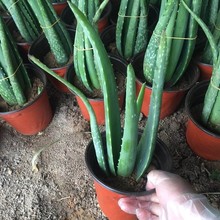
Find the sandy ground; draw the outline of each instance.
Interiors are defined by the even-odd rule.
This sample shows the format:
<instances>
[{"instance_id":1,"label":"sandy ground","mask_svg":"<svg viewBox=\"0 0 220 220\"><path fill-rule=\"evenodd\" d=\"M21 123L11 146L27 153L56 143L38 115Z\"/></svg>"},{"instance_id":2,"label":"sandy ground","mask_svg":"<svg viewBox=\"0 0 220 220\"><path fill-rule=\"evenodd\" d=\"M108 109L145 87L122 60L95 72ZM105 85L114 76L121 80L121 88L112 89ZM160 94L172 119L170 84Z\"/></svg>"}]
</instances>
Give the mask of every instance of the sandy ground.
<instances>
[{"instance_id":1,"label":"sandy ground","mask_svg":"<svg viewBox=\"0 0 220 220\"><path fill-rule=\"evenodd\" d=\"M54 117L51 123L46 130L34 136L25 136L18 133L4 122L1 120L0 135L0 220L61 220L89 219L91 220L106 219L102 214L97 203L92 179L87 170L84 161L84 151L91 138L90 134L89 123L82 118L80 111L73 95L62 94L50 88L49 95L54 111ZM220 208L220 186L219 182L220 178L219 172L220 168L220 162L211 162L204 160L193 153L188 146L185 139L185 127L187 120L183 104L177 112L166 118L160 122L159 131L158 135L165 143L169 149L173 159L173 172L180 175L192 184L195 189L199 192L210 193L214 194L206 194L214 207ZM52 143L58 140L59 141L44 150L37 159L38 172L33 172L31 162L35 152L42 147ZM145 124L146 120L144 116L140 122L140 128Z\"/></svg>"}]
</instances>

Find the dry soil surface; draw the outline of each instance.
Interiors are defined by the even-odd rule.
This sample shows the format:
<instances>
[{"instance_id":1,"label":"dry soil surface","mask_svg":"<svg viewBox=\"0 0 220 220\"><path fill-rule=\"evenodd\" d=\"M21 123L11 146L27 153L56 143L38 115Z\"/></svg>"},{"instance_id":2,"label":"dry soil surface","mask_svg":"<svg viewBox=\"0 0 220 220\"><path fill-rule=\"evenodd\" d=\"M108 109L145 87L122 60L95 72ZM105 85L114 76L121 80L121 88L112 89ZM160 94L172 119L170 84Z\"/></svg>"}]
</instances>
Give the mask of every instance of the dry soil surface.
<instances>
[{"instance_id":1,"label":"dry soil surface","mask_svg":"<svg viewBox=\"0 0 220 220\"><path fill-rule=\"evenodd\" d=\"M91 138L89 124L82 116L73 95L61 94L50 87L49 92L50 100L54 110L54 117L51 123L45 131L33 136L25 136L20 134L1 120L0 135L0 220L66 220L89 219L91 220L106 219L102 214L96 201L96 196L93 187L93 181L86 168L84 160L84 151ZM178 111L160 122L159 131L158 135L165 143L169 149L173 159L173 172L178 174L191 183L198 192L203 192L207 196L214 207L220 208L220 161L212 162L204 160L193 153L187 145L185 137L185 127L187 120L183 102ZM37 159L38 172L32 170L32 159L34 155L41 147L52 143L58 141L43 151ZM144 125L147 120L143 116L140 122L140 128Z\"/></svg>"}]
</instances>

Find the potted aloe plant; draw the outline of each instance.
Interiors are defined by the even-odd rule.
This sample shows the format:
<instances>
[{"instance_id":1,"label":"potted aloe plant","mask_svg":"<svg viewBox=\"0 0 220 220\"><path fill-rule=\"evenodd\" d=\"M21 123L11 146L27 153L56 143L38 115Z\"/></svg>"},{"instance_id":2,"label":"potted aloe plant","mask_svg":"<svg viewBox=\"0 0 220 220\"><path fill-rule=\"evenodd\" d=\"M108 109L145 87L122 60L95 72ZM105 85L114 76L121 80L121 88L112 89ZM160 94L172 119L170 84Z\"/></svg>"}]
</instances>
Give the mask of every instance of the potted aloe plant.
<instances>
[{"instance_id":1,"label":"potted aloe plant","mask_svg":"<svg viewBox=\"0 0 220 220\"><path fill-rule=\"evenodd\" d=\"M215 39L212 33L202 19L194 13L192 11L186 3L182 0L183 3L187 10L191 13L194 18L199 24L203 30L207 37L211 47L212 53L213 72L210 81L205 81L198 84L192 88L187 96L186 103L186 107L189 117L186 133L186 137L190 147L200 156L206 159L213 160L220 160L220 119L219 115L220 109L220 53L219 48Z\"/></svg>"},{"instance_id":2,"label":"potted aloe plant","mask_svg":"<svg viewBox=\"0 0 220 220\"><path fill-rule=\"evenodd\" d=\"M77 22L74 44L73 48L74 54L74 60L73 58L74 68L76 73L78 77L82 82L85 87L90 91L94 89L100 89L100 84L98 80L98 74L96 70L95 62L94 57L94 53L90 42L87 36L83 32L83 27L78 23ZM80 10L87 16L87 18L97 32L98 32L97 22L100 18L101 14L109 0L104 0L100 6L98 7L96 1L91 1L89 5L86 0L79 0L77 5Z\"/></svg>"},{"instance_id":3,"label":"potted aloe plant","mask_svg":"<svg viewBox=\"0 0 220 220\"><path fill-rule=\"evenodd\" d=\"M97 67L100 71L99 78L104 97L106 122L105 125L105 133L101 136L93 109L84 94L70 83L55 74L36 58L32 56L29 58L40 67L50 74L61 81L70 89L80 96L87 108L90 114L90 123L92 139L86 150L85 157L88 168L93 176L97 193L98 200L101 208L105 215L111 219L135 219L135 216L127 214L120 210L117 204L117 199L125 195L132 194L131 190L127 191L108 184L114 180L118 183L120 179L130 179L133 175L133 179L140 180L147 171L148 167L153 163L158 169L171 169L170 157L166 148L162 142L157 137L157 132L159 113L158 107L160 104L160 95L158 90L164 70L162 63L164 62L166 42L163 35L160 41L165 42L160 45L158 60L156 64L158 67L158 74L155 80L151 111L145 128L142 134L138 132L138 121L143 95L143 88L137 100L135 92L135 75L131 63L127 69L126 104L125 111L125 120L123 130L121 127L121 123L116 84L110 60L98 34L82 12L73 4L68 2L70 7L79 23L83 28L84 33L87 34L93 48L94 54L97 61ZM134 193L140 195L151 193L145 190ZM106 192L109 192L113 198L106 196Z\"/></svg>"},{"instance_id":4,"label":"potted aloe plant","mask_svg":"<svg viewBox=\"0 0 220 220\"><path fill-rule=\"evenodd\" d=\"M16 39L16 43L20 46L22 51L26 54L28 53L28 50L32 42L37 39L40 35L42 30L41 29L38 20L35 15L33 11L27 1L21 0L17 2L16 0L1 0L0 2L6 9L10 14L12 18L8 21L7 25L8 25L13 37Z\"/></svg>"},{"instance_id":5,"label":"potted aloe plant","mask_svg":"<svg viewBox=\"0 0 220 220\"><path fill-rule=\"evenodd\" d=\"M132 61L135 70L137 75L137 93L138 93L143 82L147 82L145 90L145 95L142 107L142 113L146 116L148 116L148 107L150 102L151 86L157 73L157 68L155 64L158 57L158 53L160 37L164 32L167 43L166 52L167 59L164 65L166 75L163 80L163 83L160 89L163 91L160 118L162 119L171 114L176 110L184 96L189 89L198 79L199 75L198 68L189 65L194 51L198 26L196 22L190 15L180 1L167 0L161 0L161 7L159 19L150 39L145 52L136 56ZM200 14L201 6L198 0L186 0L192 7L196 14ZM178 83L182 80L186 81L184 87L178 87Z\"/></svg>"},{"instance_id":6,"label":"potted aloe plant","mask_svg":"<svg viewBox=\"0 0 220 220\"><path fill-rule=\"evenodd\" d=\"M36 134L46 128L52 119L52 112L50 104L48 98L46 90L46 77L44 73L40 70L35 68L31 65L24 65L22 60L20 56L15 43L4 21L0 18L0 90L1 102L0 117L6 121L19 132L26 135L31 135Z\"/></svg>"},{"instance_id":7,"label":"potted aloe plant","mask_svg":"<svg viewBox=\"0 0 220 220\"><path fill-rule=\"evenodd\" d=\"M28 1L38 20L43 31L43 35L42 35L36 40L32 44L29 51L29 55L33 55L37 57L42 61L48 65L51 69L61 76L64 77L67 69L72 60L71 58L72 54L72 40L73 42L75 32L72 30L67 30L67 29L58 16L55 11L50 0L39 0L37 1L33 0ZM68 92L68 89L52 78L50 78L55 87L62 92Z\"/></svg>"},{"instance_id":8,"label":"potted aloe plant","mask_svg":"<svg viewBox=\"0 0 220 220\"><path fill-rule=\"evenodd\" d=\"M81 89L87 96L96 114L98 124L105 124L104 105L103 94L102 94L100 82L98 78L99 72L99 68L97 68L97 62L95 58L93 49L91 44L87 36L83 31L82 26L78 23L77 23L74 43L73 48L73 67L75 68L69 67L67 74L67 79L69 80L72 78L74 85ZM78 7L85 15L98 34L98 27L97 23L102 13L109 1L110 0L105 0L99 5L97 5L97 1L92 1L88 4L86 0L79 0L77 4ZM125 76L122 74L126 72L126 61L118 57L111 56L111 61L113 65L115 72L115 76L119 79L121 79L123 85ZM87 120L89 120L89 115L87 111L85 106L79 96L76 96L77 101L82 113L83 117ZM122 107L124 102L124 87L120 86L123 88L119 88L119 99L120 107Z\"/></svg>"},{"instance_id":9,"label":"potted aloe plant","mask_svg":"<svg viewBox=\"0 0 220 220\"><path fill-rule=\"evenodd\" d=\"M203 4L206 10L205 11L201 17L202 19L209 28L215 40L218 47L220 47L219 43L220 41L220 5L218 1L211 0L211 1L204 2ZM196 59L196 62L199 67L201 73L200 80L208 80L211 78L212 72L212 66L213 62L212 51L210 44L206 39L205 37L204 37L206 41L204 42L206 42L203 49L200 53Z\"/></svg>"},{"instance_id":10,"label":"potted aloe plant","mask_svg":"<svg viewBox=\"0 0 220 220\"><path fill-rule=\"evenodd\" d=\"M104 28L108 26L109 22L109 18L112 11L112 4L109 0L108 2L104 9L101 10L103 10L98 20L97 21L97 25L99 33L101 33L104 29ZM76 23L77 23L75 18L74 15L68 5L63 11L60 17L61 17L61 19L67 27L75 29L76 27ZM98 8L103 4L104 0L90 0L92 1L87 1L86 5L91 6L89 10L92 16L96 11L97 13ZM71 2L77 5L79 4L79 1L77 0L71 0ZM99 10L98 15L100 12ZM101 8L103 8L102 6ZM88 3L90 4L87 4ZM97 19L97 16L96 17Z\"/></svg>"},{"instance_id":11,"label":"potted aloe plant","mask_svg":"<svg viewBox=\"0 0 220 220\"><path fill-rule=\"evenodd\" d=\"M132 58L135 55L145 50L148 42L148 16L149 6L150 0L140 0L136 1L130 0L121 0L120 4L117 21L116 26L116 46L118 51L121 56L128 60Z\"/></svg>"}]
</instances>

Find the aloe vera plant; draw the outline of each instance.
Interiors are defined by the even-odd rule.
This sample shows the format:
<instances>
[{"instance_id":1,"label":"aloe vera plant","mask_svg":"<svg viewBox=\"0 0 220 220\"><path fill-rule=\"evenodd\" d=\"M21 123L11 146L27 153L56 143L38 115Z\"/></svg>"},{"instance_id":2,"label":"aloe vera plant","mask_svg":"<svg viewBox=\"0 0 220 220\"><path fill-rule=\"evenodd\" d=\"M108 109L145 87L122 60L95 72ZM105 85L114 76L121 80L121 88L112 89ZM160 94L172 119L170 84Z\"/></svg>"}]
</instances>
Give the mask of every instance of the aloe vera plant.
<instances>
[{"instance_id":1,"label":"aloe vera plant","mask_svg":"<svg viewBox=\"0 0 220 220\"><path fill-rule=\"evenodd\" d=\"M0 3L5 6L6 9L10 14L21 35L25 40L27 42L32 43L34 40L38 38L41 33L41 29L38 20L30 6L26 0L18 0L20 1L12 0L1 0Z\"/></svg>"},{"instance_id":2,"label":"aloe vera plant","mask_svg":"<svg viewBox=\"0 0 220 220\"><path fill-rule=\"evenodd\" d=\"M52 3L48 0L29 0L28 2L33 10L37 17L41 27L50 46L51 52L53 53L56 60L58 64L63 65L65 65L69 60L72 53L72 43L68 32L66 28L60 20L52 6Z\"/></svg>"},{"instance_id":3,"label":"aloe vera plant","mask_svg":"<svg viewBox=\"0 0 220 220\"><path fill-rule=\"evenodd\" d=\"M203 16L201 16L201 17L204 22L209 28L210 32L211 31L214 38L218 47L220 47L220 5L219 1L213 0L206 2L203 3L204 6L202 7L206 7L206 10ZM210 45L208 41L207 41L205 45L205 47L203 51L202 50L201 61L204 63L212 65L212 59L213 61L212 54L212 50Z\"/></svg>"},{"instance_id":4,"label":"aloe vera plant","mask_svg":"<svg viewBox=\"0 0 220 220\"><path fill-rule=\"evenodd\" d=\"M203 108L202 113L202 119L203 123L213 130L219 133L220 131L220 119L219 115L220 109L220 52L218 46L217 48L217 43L212 33L202 19L194 13L186 3L185 1L181 0L185 7L191 14L201 27L206 35L209 42L212 50L213 64L213 70L211 79L205 96Z\"/></svg>"},{"instance_id":5,"label":"aloe vera plant","mask_svg":"<svg viewBox=\"0 0 220 220\"><path fill-rule=\"evenodd\" d=\"M138 163L136 173L141 175L137 176L139 178L150 162L152 155L148 152L152 152L155 145L155 136L158 127L162 96L163 89L166 81L169 81L170 85L173 85L180 78L187 66L191 58L195 44L195 42L189 41L184 42L186 36L193 38L197 31L196 23L192 18L184 7L179 1L173 0L164 1L162 0L160 16L152 36L147 47L145 54L143 68L144 75L147 81L152 83L152 93L150 101L150 107L148 121L145 130L145 135L143 135L139 144L140 157L137 158ZM198 8L194 9L196 13L200 13L200 7L197 0L192 0L192 6ZM178 36L178 42L174 38ZM181 56L181 63L179 60ZM148 148L144 147L146 144Z\"/></svg>"},{"instance_id":6,"label":"aloe vera plant","mask_svg":"<svg viewBox=\"0 0 220 220\"><path fill-rule=\"evenodd\" d=\"M77 23L73 50L74 58L74 68L77 75L87 89L91 91L95 88L96 89L100 89L100 83L98 79L99 69L97 68L96 61L92 47L92 46L87 36L83 32L83 28L81 24ZM97 22L100 17L102 12L109 1L110 0L104 0L100 5L100 1L93 1L89 2L86 0L79 0L77 4L78 8L84 13L89 21L93 26L98 33Z\"/></svg>"},{"instance_id":7,"label":"aloe vera plant","mask_svg":"<svg viewBox=\"0 0 220 220\"><path fill-rule=\"evenodd\" d=\"M146 48L148 40L148 24L147 19L149 7L149 0L140 0L136 1L130 0L121 0L120 5L117 22L116 27L116 46L119 52L124 58L128 59L132 57Z\"/></svg>"},{"instance_id":8,"label":"aloe vera plant","mask_svg":"<svg viewBox=\"0 0 220 220\"><path fill-rule=\"evenodd\" d=\"M143 68L144 75L146 79L150 83L152 83L155 74L156 68L155 69L156 55L158 50L158 46L157 42L165 28L166 31L167 47L167 52L168 62L166 68L166 75L165 82L171 87L176 84L181 77L184 73L188 65L191 60L194 50L195 46L198 26L197 22L191 17L185 8L180 0L176 1L170 0L162 0L161 5L161 9L159 19L148 45L145 54ZM200 1L196 0L187 0L187 4L188 4L192 7L194 12L199 15L201 10L201 5Z\"/></svg>"},{"instance_id":9,"label":"aloe vera plant","mask_svg":"<svg viewBox=\"0 0 220 220\"><path fill-rule=\"evenodd\" d=\"M26 92L31 88L31 84L27 73L15 44L13 39L6 25L0 16L0 94L3 99L10 105L17 105L21 106L25 104L27 100L26 96Z\"/></svg>"},{"instance_id":10,"label":"aloe vera plant","mask_svg":"<svg viewBox=\"0 0 220 220\"><path fill-rule=\"evenodd\" d=\"M162 35L158 52L158 58L156 64L158 69L158 73L153 86L154 88L154 95L152 96L150 113L147 124L140 141L138 141L138 121L144 93L144 84L142 88L137 100L135 94L135 75L131 64L128 64L127 73L126 99L124 133L121 131L120 116L116 91L117 89L111 64L107 53L98 34L84 15L75 5L68 1L68 3L77 20L83 28L84 33L88 36L94 51L94 55L97 62L97 67L99 70L99 78L104 97L105 106L106 128L106 143L102 143L102 141L93 110L90 105L84 94L64 79L55 74L36 58L32 56L29 58L40 67L63 83L78 95L79 95L84 102L90 114L90 124L97 160L100 166L107 174L125 176L129 176L134 172L138 180L146 171L151 161L154 150L157 131L159 110L155 111L155 107L157 109L161 102L160 85L163 81L165 74L163 64L166 60L165 52L167 47L165 33ZM104 153L104 146L107 146L107 157Z\"/></svg>"}]
</instances>

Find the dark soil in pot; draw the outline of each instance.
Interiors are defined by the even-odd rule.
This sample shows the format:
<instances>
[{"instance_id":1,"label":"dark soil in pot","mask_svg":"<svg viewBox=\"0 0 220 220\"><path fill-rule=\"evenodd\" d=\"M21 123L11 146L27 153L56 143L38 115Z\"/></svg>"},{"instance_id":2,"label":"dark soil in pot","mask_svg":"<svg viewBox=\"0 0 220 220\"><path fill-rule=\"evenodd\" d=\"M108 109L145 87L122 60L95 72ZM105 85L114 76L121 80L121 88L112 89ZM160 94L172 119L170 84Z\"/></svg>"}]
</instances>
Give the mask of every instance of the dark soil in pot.
<instances>
[{"instance_id":1,"label":"dark soil in pot","mask_svg":"<svg viewBox=\"0 0 220 220\"><path fill-rule=\"evenodd\" d=\"M63 67L58 64L57 63L54 56L51 51L50 48L49 44L44 34L42 34L39 38L34 41L29 50L29 55L32 55L39 59L40 61L44 63L50 68L54 70L57 68ZM68 29L68 31L72 40L74 40L75 34L75 30L71 29ZM72 61L72 56L70 56L70 58L68 62L65 66L68 66Z\"/></svg>"},{"instance_id":2,"label":"dark soil in pot","mask_svg":"<svg viewBox=\"0 0 220 220\"><path fill-rule=\"evenodd\" d=\"M50 68L54 68L52 69L57 68L63 67L62 66L58 64L54 56L51 51L47 53L46 53L44 57L43 58L43 63L49 67ZM68 66L69 65L73 62L73 58L72 55L66 65Z\"/></svg>"}]
</instances>

